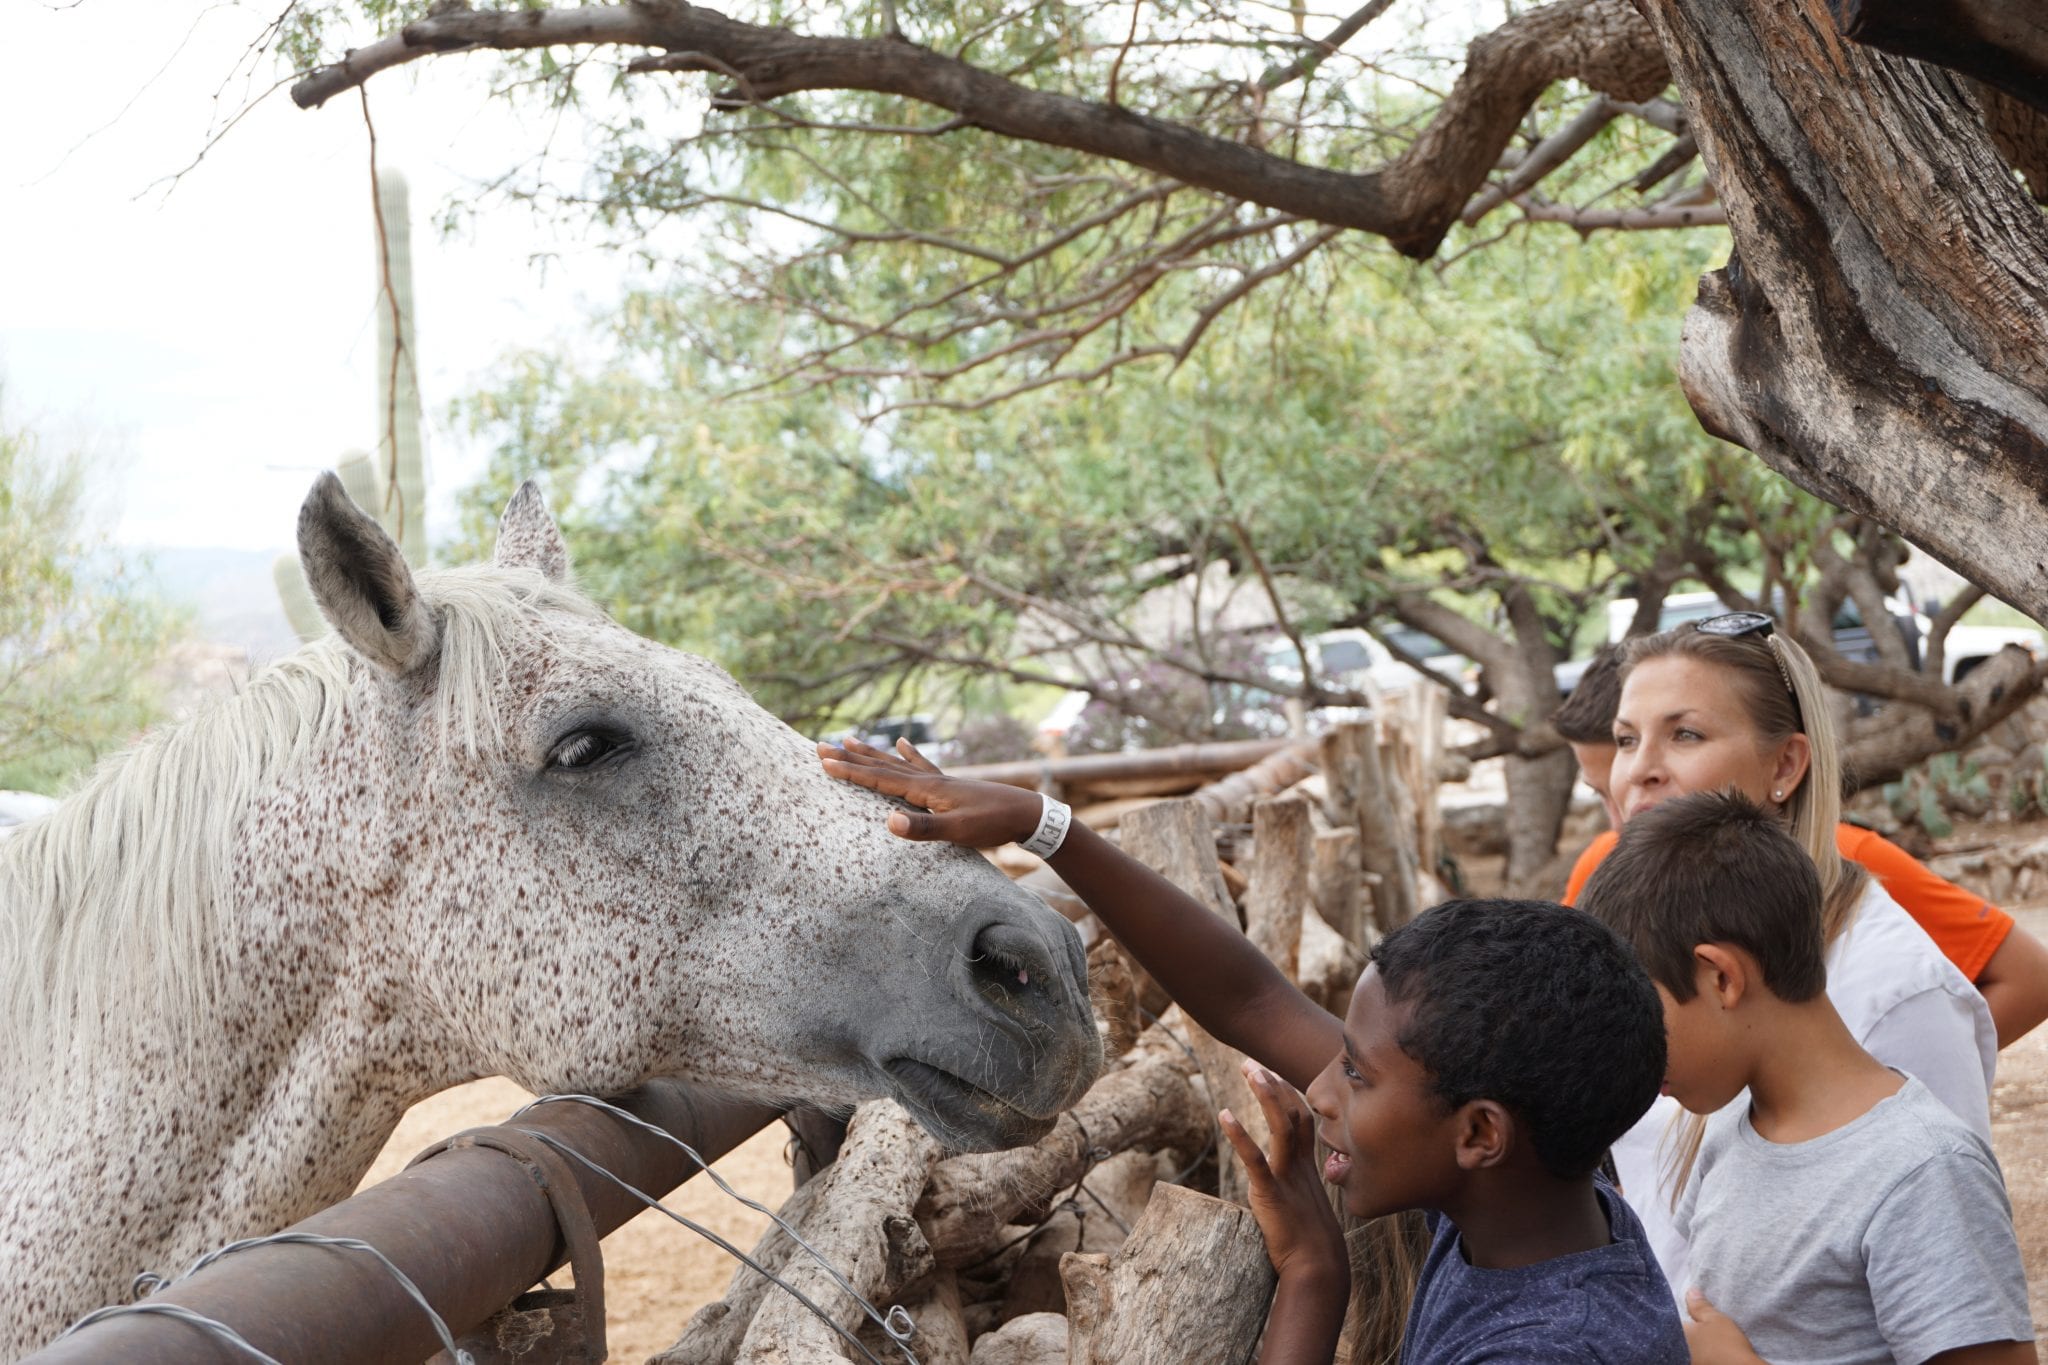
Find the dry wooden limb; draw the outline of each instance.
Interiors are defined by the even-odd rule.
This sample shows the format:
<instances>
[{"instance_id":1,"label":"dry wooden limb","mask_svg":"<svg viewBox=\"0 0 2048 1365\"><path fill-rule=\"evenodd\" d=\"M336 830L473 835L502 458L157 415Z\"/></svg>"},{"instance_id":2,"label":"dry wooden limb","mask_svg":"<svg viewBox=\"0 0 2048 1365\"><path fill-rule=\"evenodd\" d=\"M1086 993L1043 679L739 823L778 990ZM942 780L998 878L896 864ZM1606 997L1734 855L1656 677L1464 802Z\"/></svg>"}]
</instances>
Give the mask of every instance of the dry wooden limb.
<instances>
[{"instance_id":1,"label":"dry wooden limb","mask_svg":"<svg viewBox=\"0 0 2048 1365\"><path fill-rule=\"evenodd\" d=\"M1365 894L1359 850L1360 839L1356 825L1326 830L1315 835L1311 877L1312 901L1323 922L1350 942L1358 943L1366 940Z\"/></svg>"},{"instance_id":2,"label":"dry wooden limb","mask_svg":"<svg viewBox=\"0 0 2048 1365\"><path fill-rule=\"evenodd\" d=\"M1103 782L1189 773L1206 779L1248 767L1287 746L1287 740L1251 740L1220 743L1186 745L1134 753L1101 754L979 765L968 765L950 770L953 775L1040 790L1048 780L1066 790L1076 790Z\"/></svg>"},{"instance_id":3,"label":"dry wooden limb","mask_svg":"<svg viewBox=\"0 0 2048 1365\"><path fill-rule=\"evenodd\" d=\"M1301 936L1299 985L1307 996L1341 1019L1347 1011L1351 994L1367 960L1360 949L1329 926L1314 909L1304 913Z\"/></svg>"},{"instance_id":4,"label":"dry wooden limb","mask_svg":"<svg viewBox=\"0 0 2048 1365\"><path fill-rule=\"evenodd\" d=\"M911 1212L940 1152L939 1144L893 1101L873 1101L857 1110L838 1159L815 1183L822 1190L803 1228L805 1239L866 1299L883 1307L906 1286L934 1270L934 1259ZM792 1296L779 1294L764 1300L742 1340L736 1359L739 1365L808 1365L845 1356L842 1338ZM783 1277L849 1330L863 1320L862 1310L811 1256L790 1259Z\"/></svg>"},{"instance_id":5,"label":"dry wooden limb","mask_svg":"<svg viewBox=\"0 0 2048 1365\"><path fill-rule=\"evenodd\" d=\"M1348 723L1339 725L1323 737L1323 758L1333 800L1340 808L1331 812L1333 826L1343 827L1338 810L1349 814L1360 831L1364 867L1381 878L1373 893L1375 923L1382 933L1407 922L1416 913L1415 864L1411 833L1399 822L1389 796L1389 786L1381 765L1378 744L1370 724ZM1341 784L1332 767L1346 770Z\"/></svg>"},{"instance_id":6,"label":"dry wooden limb","mask_svg":"<svg viewBox=\"0 0 2048 1365\"><path fill-rule=\"evenodd\" d=\"M1316 772L1313 744L1293 743L1250 766L1209 783L1191 797L1216 824L1239 824L1248 822L1253 804L1261 797L1276 795Z\"/></svg>"},{"instance_id":7,"label":"dry wooden limb","mask_svg":"<svg viewBox=\"0 0 2048 1365\"><path fill-rule=\"evenodd\" d=\"M753 1317L767 1293L783 1293L766 1278L745 1265L737 1266L725 1296L696 1310L673 1346L650 1359L647 1365L731 1365ZM793 1254L802 1254L786 1232L777 1225L764 1234L751 1250L752 1259L771 1272L780 1274ZM813 1180L798 1188L777 1212L787 1222L802 1229L825 1187L823 1180Z\"/></svg>"},{"instance_id":8,"label":"dry wooden limb","mask_svg":"<svg viewBox=\"0 0 2048 1365\"><path fill-rule=\"evenodd\" d=\"M1087 955L1090 1002L1102 1031L1106 1059L1113 1060L1127 1054L1140 1032L1136 982L1132 963L1113 937L1103 934L1088 946Z\"/></svg>"},{"instance_id":9,"label":"dry wooden limb","mask_svg":"<svg viewBox=\"0 0 2048 1365\"><path fill-rule=\"evenodd\" d=\"M1113 1257L1069 1254L1062 1262L1070 1319L1069 1359L1072 1365L1240 1365L1257 1344L1276 1281L1258 1225L1247 1209L1176 1186L1161 1185L1123 1248Z\"/></svg>"},{"instance_id":10,"label":"dry wooden limb","mask_svg":"<svg viewBox=\"0 0 2048 1365\"><path fill-rule=\"evenodd\" d=\"M1069 1345L1069 1323L1064 1314L1048 1313L1033 1314L1012 1320L996 1331L979 1338L974 1345L969 1365L1067 1365Z\"/></svg>"},{"instance_id":11,"label":"dry wooden limb","mask_svg":"<svg viewBox=\"0 0 2048 1365\"><path fill-rule=\"evenodd\" d=\"M1229 862L1218 859L1218 870L1227 892L1234 904L1241 905L1250 887L1250 881L1248 875Z\"/></svg>"},{"instance_id":12,"label":"dry wooden limb","mask_svg":"<svg viewBox=\"0 0 2048 1365\"><path fill-rule=\"evenodd\" d=\"M1253 808L1253 847L1248 892L1244 901L1247 935L1290 980L1298 980L1302 914L1311 901L1314 836L1308 803L1298 796L1265 798Z\"/></svg>"},{"instance_id":13,"label":"dry wooden limb","mask_svg":"<svg viewBox=\"0 0 2048 1365\"><path fill-rule=\"evenodd\" d=\"M1162 874L1233 927L1238 925L1235 909L1224 890L1213 853L1214 839L1209 818L1195 801L1164 801L1128 816L1121 832L1124 851ZM1188 1043L1200 1060L1211 1102L1218 1108L1228 1108L1263 1147L1269 1138L1262 1112L1242 1073L1245 1055L1219 1041L1190 1019ZM1223 1197L1243 1204L1249 1199L1245 1176L1232 1150L1226 1145L1219 1151L1218 1184Z\"/></svg>"},{"instance_id":14,"label":"dry wooden limb","mask_svg":"<svg viewBox=\"0 0 2048 1365\"><path fill-rule=\"evenodd\" d=\"M1043 1311L1064 1312L1066 1305L1059 1264L1068 1252L1109 1254L1119 1249L1142 1214L1157 1182L1174 1174L1185 1160L1180 1154L1125 1151L1100 1164L1079 1181L1011 1268L998 1320L1002 1321Z\"/></svg>"},{"instance_id":15,"label":"dry wooden limb","mask_svg":"<svg viewBox=\"0 0 2048 1365\"><path fill-rule=\"evenodd\" d=\"M897 1302L909 1313L916 1329L909 1345L920 1365L969 1365L970 1343L964 1319L960 1291L954 1272L943 1267L895 1297ZM887 1362L899 1362L905 1358L896 1345L871 1320L864 1322L857 1336L878 1359Z\"/></svg>"},{"instance_id":16,"label":"dry wooden limb","mask_svg":"<svg viewBox=\"0 0 2048 1365\"><path fill-rule=\"evenodd\" d=\"M1190 1083L1191 1063L1176 1047L1146 1045L1143 1039L1131 1055L1143 1059L1098 1081L1052 1132L1031 1147L951 1158L937 1163L915 1212L933 1253L941 1264L958 1267L983 1256L998 1230L1006 1224L1039 1221L1057 1195L1073 1185L1092 1164L1095 1149L1199 1152L1209 1139L1214 1117Z\"/></svg>"},{"instance_id":17,"label":"dry wooden limb","mask_svg":"<svg viewBox=\"0 0 2048 1365\"><path fill-rule=\"evenodd\" d=\"M1184 795L1216 779L1219 775L1216 771L1192 770L1120 777L1107 777L1065 784L1061 798L1074 805Z\"/></svg>"}]
</instances>

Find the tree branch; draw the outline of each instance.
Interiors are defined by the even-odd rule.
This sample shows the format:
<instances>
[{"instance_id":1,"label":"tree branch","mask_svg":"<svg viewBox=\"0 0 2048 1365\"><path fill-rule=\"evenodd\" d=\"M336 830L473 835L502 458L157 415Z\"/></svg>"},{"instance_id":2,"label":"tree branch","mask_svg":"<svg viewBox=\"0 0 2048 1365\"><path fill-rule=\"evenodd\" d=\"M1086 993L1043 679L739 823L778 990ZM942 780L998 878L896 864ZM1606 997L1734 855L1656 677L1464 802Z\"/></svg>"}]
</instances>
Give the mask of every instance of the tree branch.
<instances>
[{"instance_id":1,"label":"tree branch","mask_svg":"<svg viewBox=\"0 0 2048 1365\"><path fill-rule=\"evenodd\" d=\"M1620 114L1617 104L1604 96L1597 96L1567 124L1538 143L1503 181L1486 187L1473 197L1461 213L1461 221L1468 226L1475 224L1495 207L1534 188L1541 180L1579 151Z\"/></svg>"},{"instance_id":2,"label":"tree branch","mask_svg":"<svg viewBox=\"0 0 2048 1365\"><path fill-rule=\"evenodd\" d=\"M1256 82L1256 89L1269 93L1310 73L1366 26L1392 6L1393 0L1369 0L1365 5L1341 22L1321 39L1302 44L1306 51L1293 62L1269 67Z\"/></svg>"},{"instance_id":3,"label":"tree branch","mask_svg":"<svg viewBox=\"0 0 2048 1365\"><path fill-rule=\"evenodd\" d=\"M903 40L817 37L736 21L714 10L673 0L638 0L632 5L507 12L455 12L421 20L309 74L292 89L295 102L310 108L395 66L429 55L478 48L517 50L580 44L649 47L693 57L682 65L727 75L740 89L713 102L736 108L807 90L836 89L898 95L938 107L992 132L1111 158L1222 194L1323 223L1373 233L1418 260L1430 257L1540 95L1558 80L1576 79L1615 99L1648 100L1668 83L1668 68L1648 27L1625 0L1566 0L1522 13L1470 44L1466 68L1434 118L1403 154L1378 169L1354 173L1313 167L1171 121L1027 86Z\"/></svg>"}]
</instances>

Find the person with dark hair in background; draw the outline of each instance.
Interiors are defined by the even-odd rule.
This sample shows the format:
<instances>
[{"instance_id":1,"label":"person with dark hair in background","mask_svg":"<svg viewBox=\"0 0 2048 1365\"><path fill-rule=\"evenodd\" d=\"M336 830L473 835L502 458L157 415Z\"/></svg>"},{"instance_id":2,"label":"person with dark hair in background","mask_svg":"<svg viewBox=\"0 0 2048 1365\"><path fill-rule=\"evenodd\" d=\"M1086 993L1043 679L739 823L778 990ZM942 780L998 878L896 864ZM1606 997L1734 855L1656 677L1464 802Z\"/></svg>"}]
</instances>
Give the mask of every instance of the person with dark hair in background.
<instances>
[{"instance_id":1,"label":"person with dark hair in background","mask_svg":"<svg viewBox=\"0 0 2048 1365\"><path fill-rule=\"evenodd\" d=\"M1336 1187L1348 1212L1363 1218L1423 1209L1433 1237L1408 1316L1401 1359L1409 1365L1468 1365L1473 1362L1600 1362L1679 1365L1688 1360L1673 1296L1629 1207L1596 1172L1605 1151L1654 1100L1666 1068L1659 998L1626 944L1587 914L1539 901L1463 901L1437 906L1378 942L1341 1022L1304 996L1240 931L1070 817L1064 806L1024 789L946 777L905 744L897 756L854 743L819 748L828 773L908 803L887 817L896 835L986 848L1014 840L1049 861L1147 971L1213 1036L1257 1060L1245 1069L1274 1136L1267 1155L1226 1109L1220 1122L1246 1169L1254 1209L1279 1279L1259 1360L1329 1365L1351 1291L1346 1249L1321 1183ZM1313 1154L1317 1136L1331 1149L1318 1181ZM1307 1089L1307 1109L1289 1086Z\"/></svg>"},{"instance_id":2,"label":"person with dark hair in background","mask_svg":"<svg viewBox=\"0 0 2048 1365\"><path fill-rule=\"evenodd\" d=\"M1904 850L1869 829L1838 821L1835 840L1841 857L1867 869L1981 993L1992 1016L1999 1048L2004 1049L2048 1018L2048 946L2016 924L2011 915L1983 898L1939 876ZM1616 649L1602 649L1550 721L1575 754L1583 779L1601 800L1611 826L1582 851L1571 872L1563 902L1576 905L1586 882L1614 846L1621 821L1609 789L1615 756L1614 723L1621 692L1621 661Z\"/></svg>"}]
</instances>

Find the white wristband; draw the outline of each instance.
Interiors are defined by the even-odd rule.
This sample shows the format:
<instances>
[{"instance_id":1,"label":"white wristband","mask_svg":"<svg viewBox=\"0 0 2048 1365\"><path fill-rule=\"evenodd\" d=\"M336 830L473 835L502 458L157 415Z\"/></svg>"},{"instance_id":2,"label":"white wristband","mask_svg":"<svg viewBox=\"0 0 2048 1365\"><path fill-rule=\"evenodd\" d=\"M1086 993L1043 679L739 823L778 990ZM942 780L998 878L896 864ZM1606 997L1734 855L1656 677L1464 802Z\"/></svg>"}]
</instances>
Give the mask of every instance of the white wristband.
<instances>
[{"instance_id":1,"label":"white wristband","mask_svg":"<svg viewBox=\"0 0 2048 1365\"><path fill-rule=\"evenodd\" d=\"M1043 859L1049 859L1061 846L1070 827L1072 816L1070 807L1041 792L1041 815L1035 832L1027 839L1019 841L1019 847Z\"/></svg>"}]
</instances>

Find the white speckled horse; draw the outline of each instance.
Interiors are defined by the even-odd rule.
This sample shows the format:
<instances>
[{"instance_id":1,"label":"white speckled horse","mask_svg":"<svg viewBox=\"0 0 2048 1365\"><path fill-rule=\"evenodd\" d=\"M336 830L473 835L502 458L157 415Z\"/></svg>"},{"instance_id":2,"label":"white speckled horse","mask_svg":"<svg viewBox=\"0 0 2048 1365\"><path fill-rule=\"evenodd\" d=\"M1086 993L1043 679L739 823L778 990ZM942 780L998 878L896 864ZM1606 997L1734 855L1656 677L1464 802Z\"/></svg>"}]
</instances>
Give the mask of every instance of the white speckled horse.
<instances>
[{"instance_id":1,"label":"white speckled horse","mask_svg":"<svg viewBox=\"0 0 2048 1365\"><path fill-rule=\"evenodd\" d=\"M289 1224L350 1193L408 1105L455 1083L500 1073L535 1091L619 1092L658 1075L699 1082L747 1098L841 1104L892 1094L944 1141L979 1149L1033 1140L1084 1091L1101 1064L1077 936L973 853L888 836L877 797L826 777L810 747L709 662L632 636L565 585L568 558L556 526L529 485L511 500L492 565L413 575L388 537L325 476L300 514L301 559L334 635L268 668L231 701L107 764L57 811L0 844L0 1358L23 1354L93 1307L124 1299L138 1270L180 1267L203 1249Z\"/></svg>"}]
</instances>

